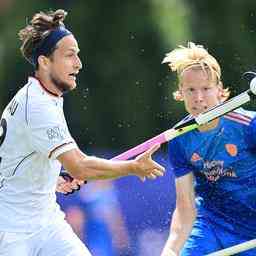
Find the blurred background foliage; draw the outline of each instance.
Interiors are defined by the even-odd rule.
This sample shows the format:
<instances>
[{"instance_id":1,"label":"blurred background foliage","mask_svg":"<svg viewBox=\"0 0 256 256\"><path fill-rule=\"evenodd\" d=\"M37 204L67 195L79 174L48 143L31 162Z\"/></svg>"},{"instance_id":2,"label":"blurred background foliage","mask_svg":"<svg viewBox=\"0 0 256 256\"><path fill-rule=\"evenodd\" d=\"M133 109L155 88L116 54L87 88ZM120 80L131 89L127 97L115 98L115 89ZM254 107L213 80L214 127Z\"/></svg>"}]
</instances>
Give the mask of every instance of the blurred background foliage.
<instances>
[{"instance_id":1,"label":"blurred background foliage","mask_svg":"<svg viewBox=\"0 0 256 256\"><path fill-rule=\"evenodd\" d=\"M69 12L66 21L66 26L72 29L79 42L81 50L80 56L84 66L79 76L78 88L65 97L65 111L71 132L81 146L92 151L96 148L109 148L119 151L124 150L141 142L157 134L171 126L186 114L183 105L172 100L172 91L177 87L175 76L170 73L167 66L161 64L164 55L178 45L186 45L189 40L204 45L219 61L223 68L223 79L225 84L233 88L235 94L246 88L246 83L241 80L241 74L245 71L254 67L256 52L255 14L256 2L252 0L210 1L197 0L193 1L183 0L148 0L124 1L112 0L108 1L90 0L52 0L36 1L0 0L0 107L1 111L17 90L26 82L27 74L32 74L32 68L23 60L19 51L20 44L17 37L18 31L26 25L36 11L63 8Z\"/></svg>"},{"instance_id":2,"label":"blurred background foliage","mask_svg":"<svg viewBox=\"0 0 256 256\"><path fill-rule=\"evenodd\" d=\"M69 14L66 19L66 26L72 30L78 40L81 51L80 56L83 62L83 69L78 76L78 89L65 96L65 113L72 134L82 148L92 154L99 154L109 158L114 152L119 153L169 128L185 115L183 104L175 102L172 98L172 92L176 89L177 83L175 75L170 73L167 66L161 64L164 55L179 45L186 45L189 40L205 46L218 60L222 66L224 84L232 89L233 96L249 87L241 78L243 72L254 69L256 52L256 2L252 0L209 1L197 0L131 0L127 1L73 0L0 0L0 112L4 108L16 91L26 83L28 75L34 74L32 68L22 57L19 51L20 44L17 34L29 21L35 12L61 8L67 10ZM118 180L116 184L118 189L123 210L132 240L130 248L132 253L123 255L136 255L151 256L159 254L168 233L169 216L175 202L174 182L172 173L168 172L165 178L143 184L131 177ZM155 237L144 236L145 243L148 253L143 249L141 254L134 253L139 249L137 235L147 228L157 228L158 235L165 234L157 246ZM256 110L255 101L246 107ZM167 167L166 154L160 157ZM88 194L90 187L85 187L85 194Z\"/></svg>"}]
</instances>

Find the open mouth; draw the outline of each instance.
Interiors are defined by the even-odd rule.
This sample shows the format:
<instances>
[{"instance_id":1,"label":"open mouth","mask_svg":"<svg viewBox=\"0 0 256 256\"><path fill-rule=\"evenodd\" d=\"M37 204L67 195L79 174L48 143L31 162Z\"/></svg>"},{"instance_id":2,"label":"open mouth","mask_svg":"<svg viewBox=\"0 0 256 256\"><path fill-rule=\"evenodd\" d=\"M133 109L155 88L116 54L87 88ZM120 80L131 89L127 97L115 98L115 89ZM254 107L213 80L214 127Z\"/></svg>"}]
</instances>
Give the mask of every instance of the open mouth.
<instances>
[{"instance_id":1,"label":"open mouth","mask_svg":"<svg viewBox=\"0 0 256 256\"><path fill-rule=\"evenodd\" d=\"M202 113L208 110L208 107L207 106L204 106L200 107L194 107L192 108L193 110L194 111L198 113L198 114L201 113Z\"/></svg>"},{"instance_id":2,"label":"open mouth","mask_svg":"<svg viewBox=\"0 0 256 256\"><path fill-rule=\"evenodd\" d=\"M72 73L68 75L74 80L76 80L77 73L76 75L76 73Z\"/></svg>"}]
</instances>

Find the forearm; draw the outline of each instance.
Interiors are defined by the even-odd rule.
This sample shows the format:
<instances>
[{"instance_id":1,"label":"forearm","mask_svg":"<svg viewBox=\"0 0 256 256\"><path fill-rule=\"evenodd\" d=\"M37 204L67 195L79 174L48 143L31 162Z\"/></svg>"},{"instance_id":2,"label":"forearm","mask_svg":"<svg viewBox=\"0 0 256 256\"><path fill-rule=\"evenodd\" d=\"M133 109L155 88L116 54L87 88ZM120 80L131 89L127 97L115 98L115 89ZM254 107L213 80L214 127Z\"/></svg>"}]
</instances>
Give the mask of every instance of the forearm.
<instances>
[{"instance_id":1,"label":"forearm","mask_svg":"<svg viewBox=\"0 0 256 256\"><path fill-rule=\"evenodd\" d=\"M127 175L132 174L132 173L136 167L135 161L113 161L86 155L81 152L77 151L73 153L76 154L76 158L71 155L75 161L66 161L66 167L64 164L64 168L70 172L71 176L77 179L82 180L106 179L115 178Z\"/></svg>"},{"instance_id":2,"label":"forearm","mask_svg":"<svg viewBox=\"0 0 256 256\"><path fill-rule=\"evenodd\" d=\"M193 209L193 211L188 211L187 209L179 210L176 209L173 214L171 225L170 233L167 241L165 245L165 249L163 250L170 250L170 249L178 255L179 255L180 252L189 235L190 235L194 220L195 220L196 213Z\"/></svg>"},{"instance_id":3,"label":"forearm","mask_svg":"<svg viewBox=\"0 0 256 256\"><path fill-rule=\"evenodd\" d=\"M136 167L136 165L134 161L113 161L99 158L90 156L88 156L81 160L80 166L80 170L79 172L82 178L86 180L103 179L116 178L128 175L133 173L133 172Z\"/></svg>"},{"instance_id":4,"label":"forearm","mask_svg":"<svg viewBox=\"0 0 256 256\"><path fill-rule=\"evenodd\" d=\"M144 179L144 177L151 178L155 178L158 176L163 176L165 169L160 165L152 160L151 156L159 147L159 145L156 145L151 148L142 154L138 156L133 160L125 161L114 161L85 155L83 152L78 149L74 149L66 152L62 154L57 158L65 169L69 172L72 177L79 180L109 179L114 178L130 175L134 175Z\"/></svg>"}]
</instances>

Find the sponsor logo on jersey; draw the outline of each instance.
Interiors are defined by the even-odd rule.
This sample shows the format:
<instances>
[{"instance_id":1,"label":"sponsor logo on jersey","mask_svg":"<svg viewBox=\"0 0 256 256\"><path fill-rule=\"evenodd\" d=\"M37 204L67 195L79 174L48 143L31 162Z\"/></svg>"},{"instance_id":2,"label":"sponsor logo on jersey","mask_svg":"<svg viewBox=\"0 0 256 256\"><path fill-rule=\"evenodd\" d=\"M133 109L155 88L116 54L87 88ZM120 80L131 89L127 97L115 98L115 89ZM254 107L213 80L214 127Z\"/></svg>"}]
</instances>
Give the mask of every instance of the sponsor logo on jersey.
<instances>
[{"instance_id":1,"label":"sponsor logo on jersey","mask_svg":"<svg viewBox=\"0 0 256 256\"><path fill-rule=\"evenodd\" d=\"M52 127L48 129L47 130L46 132L49 140L62 140L66 137L67 133L66 129L62 127L56 126L57 127Z\"/></svg>"},{"instance_id":2,"label":"sponsor logo on jersey","mask_svg":"<svg viewBox=\"0 0 256 256\"><path fill-rule=\"evenodd\" d=\"M234 170L230 167L225 169L224 166L224 161L216 160L212 160L214 161L205 161L204 164L203 170L199 171L204 174L207 179L208 180L214 182L215 182L221 178L222 177L237 177L237 176Z\"/></svg>"}]
</instances>

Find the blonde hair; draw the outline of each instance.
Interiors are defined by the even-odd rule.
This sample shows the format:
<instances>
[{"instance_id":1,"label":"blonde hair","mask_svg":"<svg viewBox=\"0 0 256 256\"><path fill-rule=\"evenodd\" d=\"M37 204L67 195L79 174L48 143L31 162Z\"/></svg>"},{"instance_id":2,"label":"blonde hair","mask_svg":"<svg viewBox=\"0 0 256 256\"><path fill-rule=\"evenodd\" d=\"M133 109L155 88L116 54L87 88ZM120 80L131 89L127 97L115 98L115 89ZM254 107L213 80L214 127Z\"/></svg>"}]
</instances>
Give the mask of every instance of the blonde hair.
<instances>
[{"instance_id":1,"label":"blonde hair","mask_svg":"<svg viewBox=\"0 0 256 256\"><path fill-rule=\"evenodd\" d=\"M209 53L202 45L197 45L193 42L189 42L187 47L182 46L166 54L166 57L164 58L162 63L167 63L171 70L172 71L177 72L178 79L181 80L181 76L184 71L191 68L198 68L209 73L211 79L217 78L217 85L220 85L222 88L222 101L225 101L229 97L230 93L228 88L224 89L221 79L221 70L220 66L215 58L211 55ZM174 99L179 101L182 100L180 90L173 93ZM180 88L180 81L179 86Z\"/></svg>"}]
</instances>

